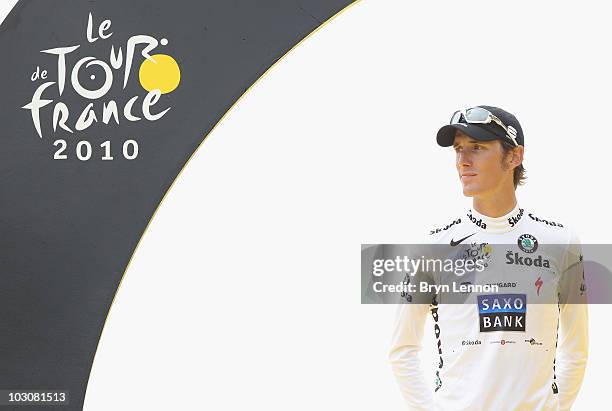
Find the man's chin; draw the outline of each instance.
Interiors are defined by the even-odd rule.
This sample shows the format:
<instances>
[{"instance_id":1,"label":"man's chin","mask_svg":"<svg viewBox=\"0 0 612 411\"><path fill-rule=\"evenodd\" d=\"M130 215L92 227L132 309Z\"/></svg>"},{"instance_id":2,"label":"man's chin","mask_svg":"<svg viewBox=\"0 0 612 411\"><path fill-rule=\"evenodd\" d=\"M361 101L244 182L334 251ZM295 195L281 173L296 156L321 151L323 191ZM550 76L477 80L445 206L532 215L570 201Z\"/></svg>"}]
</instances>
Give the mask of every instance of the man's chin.
<instances>
[{"instance_id":1,"label":"man's chin","mask_svg":"<svg viewBox=\"0 0 612 411\"><path fill-rule=\"evenodd\" d=\"M478 194L478 192L480 191L473 187L471 187L468 185L462 187L463 193L464 196L469 197L473 197Z\"/></svg>"}]
</instances>

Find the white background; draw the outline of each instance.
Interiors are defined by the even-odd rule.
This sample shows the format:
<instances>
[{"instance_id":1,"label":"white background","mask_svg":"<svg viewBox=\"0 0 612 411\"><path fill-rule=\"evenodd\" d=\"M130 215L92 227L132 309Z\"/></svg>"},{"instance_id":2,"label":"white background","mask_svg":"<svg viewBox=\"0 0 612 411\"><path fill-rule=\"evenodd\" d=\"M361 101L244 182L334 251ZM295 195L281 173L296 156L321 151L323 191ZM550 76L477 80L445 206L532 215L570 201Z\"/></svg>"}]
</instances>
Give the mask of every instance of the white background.
<instances>
[{"instance_id":1,"label":"white background","mask_svg":"<svg viewBox=\"0 0 612 411\"><path fill-rule=\"evenodd\" d=\"M572 225L585 243L610 242L609 189L611 64L609 54L612 31L605 2L449 1L425 2L363 0L333 19L281 60L241 99L199 148L163 201L133 257L107 319L90 378L85 407L87 411L119 410L256 409L279 410L402 410L403 405L386 359L395 306L360 305L360 243L409 243L462 211L471 202L463 197L454 171L452 150L437 147L434 134L456 108L482 104L501 106L519 117L525 133L528 185L518 190L519 204L546 218ZM590 362L575 410L599 409L606 399L610 306L590 307ZM433 328L425 342L424 363L435 364ZM16 2L2 1L2 19Z\"/></svg>"}]
</instances>

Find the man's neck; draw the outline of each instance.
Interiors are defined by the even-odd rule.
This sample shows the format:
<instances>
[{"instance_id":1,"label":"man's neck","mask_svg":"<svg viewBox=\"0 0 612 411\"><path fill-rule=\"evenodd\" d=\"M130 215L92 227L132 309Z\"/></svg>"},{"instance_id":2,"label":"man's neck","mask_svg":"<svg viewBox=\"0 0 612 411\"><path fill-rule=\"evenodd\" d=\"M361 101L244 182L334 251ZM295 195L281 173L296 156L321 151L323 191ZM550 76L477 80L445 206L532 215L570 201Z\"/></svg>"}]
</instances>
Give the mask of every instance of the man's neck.
<instances>
[{"instance_id":1,"label":"man's neck","mask_svg":"<svg viewBox=\"0 0 612 411\"><path fill-rule=\"evenodd\" d=\"M513 210L517 203L516 197L514 189L510 190L501 190L493 195L487 196L479 196L473 198L473 208L480 214L490 217L501 217Z\"/></svg>"}]
</instances>

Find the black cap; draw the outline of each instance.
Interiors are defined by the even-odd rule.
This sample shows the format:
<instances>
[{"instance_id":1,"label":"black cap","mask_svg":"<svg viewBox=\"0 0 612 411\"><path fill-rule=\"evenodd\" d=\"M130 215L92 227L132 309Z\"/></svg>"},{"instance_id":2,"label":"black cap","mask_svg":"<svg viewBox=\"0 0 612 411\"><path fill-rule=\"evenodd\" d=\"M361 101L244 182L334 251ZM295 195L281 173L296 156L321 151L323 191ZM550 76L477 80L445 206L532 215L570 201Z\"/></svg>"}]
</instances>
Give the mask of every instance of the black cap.
<instances>
[{"instance_id":1,"label":"black cap","mask_svg":"<svg viewBox=\"0 0 612 411\"><path fill-rule=\"evenodd\" d=\"M507 137L504 129L496 123L492 122L488 124L466 124L462 116L460 124L452 124L446 125L440 128L437 134L437 141L440 146L446 147L454 145L455 130L460 130L465 134L477 140L484 141L490 141L498 139L503 141L507 141L513 145L512 141ZM491 106L481 105L479 107L486 109L499 118L504 125L513 127L517 132L516 142L520 145L524 145L524 138L521 126L515 116L500 108Z\"/></svg>"}]
</instances>

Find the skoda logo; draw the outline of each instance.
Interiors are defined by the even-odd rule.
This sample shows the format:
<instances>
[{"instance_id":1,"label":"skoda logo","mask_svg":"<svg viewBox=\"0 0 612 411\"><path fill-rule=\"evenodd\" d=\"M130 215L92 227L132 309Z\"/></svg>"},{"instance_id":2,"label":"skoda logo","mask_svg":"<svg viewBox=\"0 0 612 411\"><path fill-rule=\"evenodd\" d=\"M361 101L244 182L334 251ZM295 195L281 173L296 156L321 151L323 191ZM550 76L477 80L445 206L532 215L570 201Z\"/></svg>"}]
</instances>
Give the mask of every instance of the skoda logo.
<instances>
[{"instance_id":1,"label":"skoda logo","mask_svg":"<svg viewBox=\"0 0 612 411\"><path fill-rule=\"evenodd\" d=\"M536 251L538 247L538 243L537 239L533 236L529 234L522 234L518 239L518 245L521 250L526 253L532 253Z\"/></svg>"}]
</instances>

